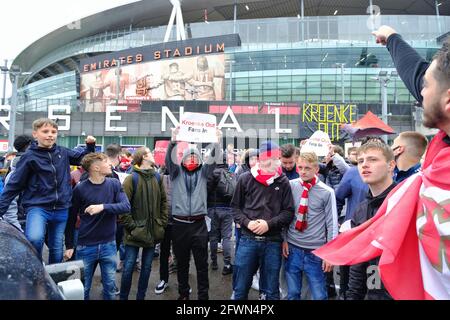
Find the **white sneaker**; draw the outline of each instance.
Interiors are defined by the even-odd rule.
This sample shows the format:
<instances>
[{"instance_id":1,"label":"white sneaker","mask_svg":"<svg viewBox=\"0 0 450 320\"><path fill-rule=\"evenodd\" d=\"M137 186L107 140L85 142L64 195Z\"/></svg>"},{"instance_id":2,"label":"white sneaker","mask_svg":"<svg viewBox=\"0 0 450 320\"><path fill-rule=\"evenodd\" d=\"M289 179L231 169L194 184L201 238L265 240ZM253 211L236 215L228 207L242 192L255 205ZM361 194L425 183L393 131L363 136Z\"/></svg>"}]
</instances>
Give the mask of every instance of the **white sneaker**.
<instances>
[{"instance_id":1,"label":"white sneaker","mask_svg":"<svg viewBox=\"0 0 450 320\"><path fill-rule=\"evenodd\" d=\"M158 294L162 294L168 286L168 283L163 280L162 279L155 289L155 293Z\"/></svg>"}]
</instances>

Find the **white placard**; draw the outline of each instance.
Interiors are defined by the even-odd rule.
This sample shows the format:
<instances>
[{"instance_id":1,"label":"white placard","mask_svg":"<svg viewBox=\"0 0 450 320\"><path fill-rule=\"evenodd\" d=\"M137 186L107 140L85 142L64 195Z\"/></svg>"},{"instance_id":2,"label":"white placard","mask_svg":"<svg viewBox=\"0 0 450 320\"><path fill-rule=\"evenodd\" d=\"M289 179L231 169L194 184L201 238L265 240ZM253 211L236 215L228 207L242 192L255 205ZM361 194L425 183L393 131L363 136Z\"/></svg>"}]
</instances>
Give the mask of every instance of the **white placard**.
<instances>
[{"instance_id":1,"label":"white placard","mask_svg":"<svg viewBox=\"0 0 450 320\"><path fill-rule=\"evenodd\" d=\"M208 114L199 113L195 113L185 112L180 120L180 128L179 133L177 136L177 141L182 141L198 143L214 143L218 142L216 132L216 116Z\"/></svg>"},{"instance_id":2,"label":"white placard","mask_svg":"<svg viewBox=\"0 0 450 320\"><path fill-rule=\"evenodd\" d=\"M6 141L2 140L1 142L0 140L0 152L7 152L8 150L8 141Z\"/></svg>"},{"instance_id":3,"label":"white placard","mask_svg":"<svg viewBox=\"0 0 450 320\"><path fill-rule=\"evenodd\" d=\"M327 133L326 133L322 131L318 130L311 136L301 148L301 153L308 152L314 152L317 156L321 157L322 156L326 156L329 152L329 146L331 143L330 139Z\"/></svg>"},{"instance_id":4,"label":"white placard","mask_svg":"<svg viewBox=\"0 0 450 320\"><path fill-rule=\"evenodd\" d=\"M129 174L128 173L118 172L117 171L115 172L118 176L121 184L123 184L123 183L125 179Z\"/></svg>"}]
</instances>

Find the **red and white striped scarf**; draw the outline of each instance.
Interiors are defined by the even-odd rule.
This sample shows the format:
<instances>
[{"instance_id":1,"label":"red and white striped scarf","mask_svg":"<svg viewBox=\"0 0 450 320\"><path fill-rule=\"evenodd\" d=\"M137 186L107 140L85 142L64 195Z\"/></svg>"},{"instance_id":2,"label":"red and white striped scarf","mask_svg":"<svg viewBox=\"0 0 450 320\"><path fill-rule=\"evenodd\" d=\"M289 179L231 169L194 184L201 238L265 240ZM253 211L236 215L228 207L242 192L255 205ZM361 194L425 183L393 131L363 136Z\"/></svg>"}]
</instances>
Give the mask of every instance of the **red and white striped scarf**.
<instances>
[{"instance_id":1,"label":"red and white striped scarf","mask_svg":"<svg viewBox=\"0 0 450 320\"><path fill-rule=\"evenodd\" d=\"M296 220L295 229L301 232L303 232L307 227L307 222L308 202L308 198L309 192L313 186L317 183L318 179L316 175L310 182L306 182L302 181L303 191L301 196L300 203L298 210L298 215L297 213Z\"/></svg>"},{"instance_id":2,"label":"red and white striped scarf","mask_svg":"<svg viewBox=\"0 0 450 320\"><path fill-rule=\"evenodd\" d=\"M266 186L268 186L272 184L275 180L277 178L282 175L282 168L280 167L277 168L275 173L270 175L265 175L261 174L261 171L258 163L253 168L251 168L251 172L254 178L260 183Z\"/></svg>"}]
</instances>

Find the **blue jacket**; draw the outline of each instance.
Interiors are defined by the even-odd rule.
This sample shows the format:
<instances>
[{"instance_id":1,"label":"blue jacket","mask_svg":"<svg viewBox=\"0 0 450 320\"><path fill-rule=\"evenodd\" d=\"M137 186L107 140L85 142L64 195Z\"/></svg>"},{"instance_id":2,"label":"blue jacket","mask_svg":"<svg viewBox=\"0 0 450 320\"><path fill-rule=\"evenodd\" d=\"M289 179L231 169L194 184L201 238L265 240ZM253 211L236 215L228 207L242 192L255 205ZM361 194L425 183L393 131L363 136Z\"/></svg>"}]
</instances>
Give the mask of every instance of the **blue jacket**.
<instances>
[{"instance_id":1,"label":"blue jacket","mask_svg":"<svg viewBox=\"0 0 450 320\"><path fill-rule=\"evenodd\" d=\"M345 201L346 198L348 198L345 220L351 219L355 210L360 203L365 200L368 190L368 185L363 182L359 174L357 166L355 166L346 171L336 191L336 199L339 201Z\"/></svg>"},{"instance_id":2,"label":"blue jacket","mask_svg":"<svg viewBox=\"0 0 450 320\"><path fill-rule=\"evenodd\" d=\"M72 189L71 184L70 169L70 165L79 165L81 160L86 153L95 152L95 144L89 144L84 148L80 148L72 150L61 146L53 145L50 149L38 147L37 143L33 142L29 149L23 154L17 165L15 172L11 176L3 192L0 197L0 217L6 212L12 200L23 190L22 204L26 212L33 207L37 207L49 210L57 210L66 209L71 206Z\"/></svg>"}]
</instances>

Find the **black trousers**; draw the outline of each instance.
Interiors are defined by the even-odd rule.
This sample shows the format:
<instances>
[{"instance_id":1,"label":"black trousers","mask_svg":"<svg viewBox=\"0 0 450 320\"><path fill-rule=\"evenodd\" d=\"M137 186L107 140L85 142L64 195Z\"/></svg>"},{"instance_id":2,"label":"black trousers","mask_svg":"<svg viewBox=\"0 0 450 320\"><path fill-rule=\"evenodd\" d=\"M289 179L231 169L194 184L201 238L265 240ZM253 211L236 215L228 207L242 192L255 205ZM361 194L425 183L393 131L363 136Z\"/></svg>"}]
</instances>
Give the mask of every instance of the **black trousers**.
<instances>
[{"instance_id":1,"label":"black trousers","mask_svg":"<svg viewBox=\"0 0 450 320\"><path fill-rule=\"evenodd\" d=\"M168 224L166 227L163 241L161 242L160 249L160 280L164 280L167 284L169 277L169 265L168 260L169 260L172 238L172 224Z\"/></svg>"},{"instance_id":2,"label":"black trousers","mask_svg":"<svg viewBox=\"0 0 450 320\"><path fill-rule=\"evenodd\" d=\"M177 259L177 272L179 291L180 296L189 296L189 292L190 288L189 283L189 265L191 252L192 252L197 272L197 278L198 300L209 300L208 290L209 292L208 265L208 233L206 223L204 219L192 223L185 223L177 221L174 221L172 232L173 246L174 252Z\"/></svg>"}]
</instances>

